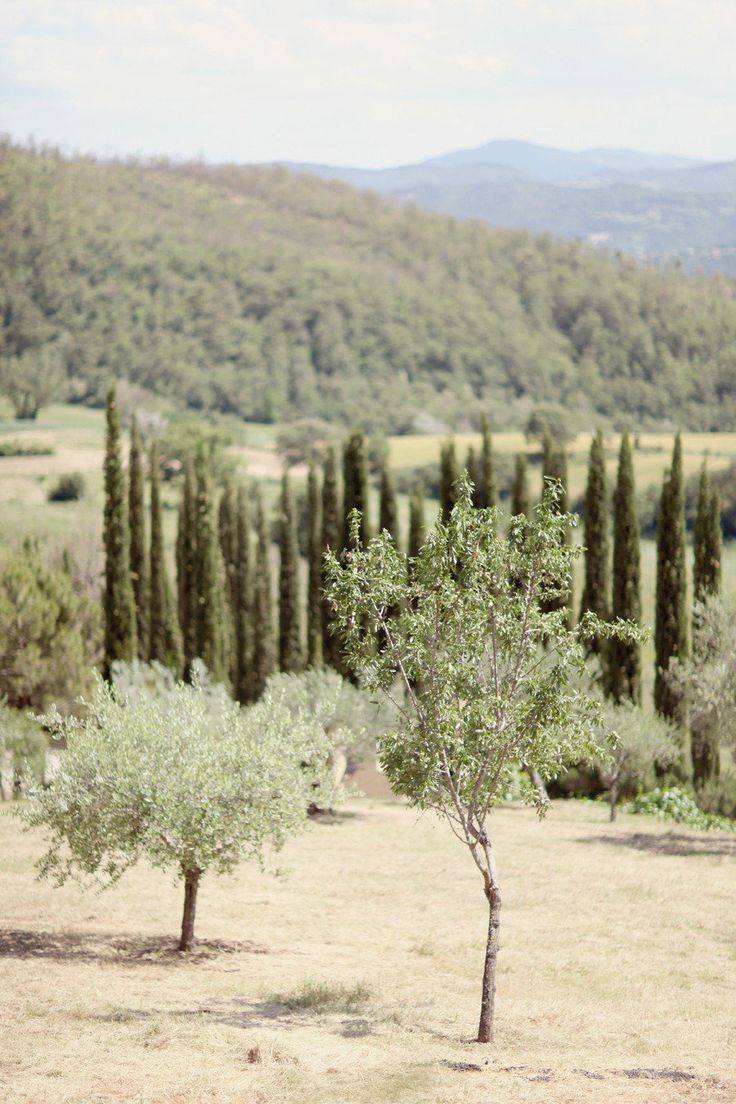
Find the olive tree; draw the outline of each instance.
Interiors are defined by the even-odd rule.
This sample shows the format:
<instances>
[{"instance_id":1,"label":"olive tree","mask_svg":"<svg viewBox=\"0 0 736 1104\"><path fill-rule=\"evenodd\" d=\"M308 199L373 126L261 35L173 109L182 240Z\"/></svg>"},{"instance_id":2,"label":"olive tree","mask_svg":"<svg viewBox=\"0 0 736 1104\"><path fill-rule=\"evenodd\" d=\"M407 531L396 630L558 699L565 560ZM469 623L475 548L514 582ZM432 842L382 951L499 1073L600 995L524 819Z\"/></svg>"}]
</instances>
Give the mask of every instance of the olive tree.
<instances>
[{"instance_id":1,"label":"olive tree","mask_svg":"<svg viewBox=\"0 0 736 1104\"><path fill-rule=\"evenodd\" d=\"M676 730L659 714L646 712L636 703L625 700L620 703L609 701L603 704L602 721L597 734L602 750L595 760L602 783L609 790L610 820L616 820L618 798L623 791L634 792L645 784L656 768L665 769L675 762L679 754Z\"/></svg>"},{"instance_id":2,"label":"olive tree","mask_svg":"<svg viewBox=\"0 0 736 1104\"><path fill-rule=\"evenodd\" d=\"M334 799L328 761L330 745L324 730L307 712L296 714L268 695L249 709L205 693L199 685L176 684L170 691L125 693L122 688L98 682L96 694L81 717L63 717L55 712L45 719L57 736L67 741L59 771L46 791L37 787L23 816L28 825L47 830L48 848L38 864L39 873L61 886L69 876L94 880L101 889L116 882L139 858L158 868L172 871L184 882L184 905L179 950L189 952L193 943L197 890L204 873L228 873L243 859L263 860L268 844L277 848L307 822L307 808L317 792L326 804Z\"/></svg>"},{"instance_id":3,"label":"olive tree","mask_svg":"<svg viewBox=\"0 0 736 1104\"><path fill-rule=\"evenodd\" d=\"M556 512L561 488L550 483L534 519L512 518L506 540L498 536L498 510L472 508L472 487L465 477L458 483L458 501L447 522L438 524L410 565L385 533L338 559L328 554L329 591L349 662L358 669L366 687L394 697L399 718L395 728L379 739L379 756L392 788L417 808L438 812L469 851L482 880L489 911L478 1042L492 1041L496 966L499 943L501 889L487 817L505 795L518 765L547 779L598 750L594 734L600 721L600 703L576 686L574 678L586 674L584 641L594 635L634 634L637 629L624 623L604 624L589 612L575 629L569 629L567 607L550 609L553 599L565 598L570 588L572 561L580 552L565 541L565 531L576 519ZM528 783L524 798L543 812L547 801L537 788ZM394 693L397 677L403 685L402 699ZM357 539L359 518L352 516L353 535Z\"/></svg>"}]
</instances>

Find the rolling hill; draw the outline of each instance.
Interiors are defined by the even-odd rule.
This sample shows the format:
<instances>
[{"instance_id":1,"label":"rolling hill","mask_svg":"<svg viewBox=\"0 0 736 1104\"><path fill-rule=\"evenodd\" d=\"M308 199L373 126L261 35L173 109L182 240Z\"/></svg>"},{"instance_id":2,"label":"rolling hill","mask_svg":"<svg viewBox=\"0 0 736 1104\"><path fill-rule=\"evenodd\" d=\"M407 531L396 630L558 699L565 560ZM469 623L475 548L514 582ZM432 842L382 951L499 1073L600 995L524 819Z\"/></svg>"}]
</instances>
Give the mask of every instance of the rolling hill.
<instances>
[{"instance_id":1,"label":"rolling hill","mask_svg":"<svg viewBox=\"0 0 736 1104\"><path fill-rule=\"evenodd\" d=\"M51 373L57 396L97 405L110 379L121 378L190 408L225 412L265 422L312 415L388 432L406 432L432 421L462 426L486 408L497 428L519 427L534 404L557 403L576 413L582 426L602 417L614 425L731 429L736 419L736 289L730 281L663 272L574 243L433 215L333 182L279 168L212 167L202 164L100 162L6 145L0 149L0 230L4 247L0 276L0 365L6 379Z\"/></svg>"}]
</instances>

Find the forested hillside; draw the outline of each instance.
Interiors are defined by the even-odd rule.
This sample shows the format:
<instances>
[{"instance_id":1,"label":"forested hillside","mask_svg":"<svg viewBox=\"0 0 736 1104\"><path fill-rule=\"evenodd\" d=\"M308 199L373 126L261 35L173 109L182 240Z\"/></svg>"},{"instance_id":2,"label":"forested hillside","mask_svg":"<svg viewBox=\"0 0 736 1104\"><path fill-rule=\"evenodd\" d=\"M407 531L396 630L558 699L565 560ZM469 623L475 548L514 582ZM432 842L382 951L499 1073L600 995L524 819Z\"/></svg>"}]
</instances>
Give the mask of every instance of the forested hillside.
<instances>
[{"instance_id":1,"label":"forested hillside","mask_svg":"<svg viewBox=\"0 0 736 1104\"><path fill-rule=\"evenodd\" d=\"M419 212L338 184L279 169L104 163L25 150L6 144L0 151L0 305L3 378L47 377L58 396L98 403L110 378L123 378L195 408L214 409L268 422L308 413L393 432L409 430L423 413L454 423L484 407L498 428L519 424L534 403L560 402L593 422L593 411L619 425L679 424L692 429L732 428L736 415L736 286L723 279L693 280L677 272L659 272L570 243Z\"/></svg>"}]
</instances>

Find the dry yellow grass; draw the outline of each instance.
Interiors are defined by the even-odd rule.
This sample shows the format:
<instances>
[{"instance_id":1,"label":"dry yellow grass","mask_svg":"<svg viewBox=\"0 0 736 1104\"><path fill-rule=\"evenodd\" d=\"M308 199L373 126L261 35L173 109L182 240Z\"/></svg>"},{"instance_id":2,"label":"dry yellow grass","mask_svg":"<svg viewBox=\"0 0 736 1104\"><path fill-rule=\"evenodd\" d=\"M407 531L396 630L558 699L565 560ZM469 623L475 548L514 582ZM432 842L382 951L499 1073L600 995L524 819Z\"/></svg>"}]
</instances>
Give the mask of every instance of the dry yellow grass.
<instances>
[{"instance_id":1,"label":"dry yellow grass","mask_svg":"<svg viewBox=\"0 0 736 1104\"><path fill-rule=\"evenodd\" d=\"M172 951L181 893L161 875L140 867L109 894L97 898L70 885L58 891L33 881L32 862L40 844L9 819L0 818L3 883L0 1097L9 1104L141 1104L379 1102L614 1102L723 1104L736 1099L736 946L733 905L735 837L670 830L640 817L609 826L602 806L559 803L543 825L526 809L504 808L493 819L505 896L498 1001L498 1042L491 1048L473 1044L485 923L483 894L467 855L442 823L416 816L399 803L353 799L337 820L318 823L277 858L288 874L278 877L245 866L233 878L204 880L198 927L201 947L188 962ZM330 1009L294 1007L292 996L310 978L316 983L301 1003L332 993Z\"/></svg>"}]
</instances>

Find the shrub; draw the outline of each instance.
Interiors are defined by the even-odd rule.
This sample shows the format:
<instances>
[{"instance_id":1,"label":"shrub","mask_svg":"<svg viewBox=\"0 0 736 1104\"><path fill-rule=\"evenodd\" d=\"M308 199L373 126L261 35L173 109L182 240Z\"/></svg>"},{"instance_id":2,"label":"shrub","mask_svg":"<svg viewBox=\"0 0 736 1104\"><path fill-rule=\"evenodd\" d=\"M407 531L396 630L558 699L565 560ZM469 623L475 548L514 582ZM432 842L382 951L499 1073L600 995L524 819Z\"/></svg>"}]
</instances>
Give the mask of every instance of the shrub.
<instances>
[{"instance_id":1,"label":"shrub","mask_svg":"<svg viewBox=\"0 0 736 1104\"><path fill-rule=\"evenodd\" d=\"M728 818L707 813L700 809L691 795L675 786L668 788L658 788L635 798L624 807L626 812L637 813L654 816L661 820L673 821L695 829L710 830L736 831L736 823Z\"/></svg>"},{"instance_id":2,"label":"shrub","mask_svg":"<svg viewBox=\"0 0 736 1104\"><path fill-rule=\"evenodd\" d=\"M73 473L61 475L56 483L49 491L47 497L49 502L63 502L80 500L83 496L85 491L85 480L83 475L77 471Z\"/></svg>"},{"instance_id":3,"label":"shrub","mask_svg":"<svg viewBox=\"0 0 736 1104\"><path fill-rule=\"evenodd\" d=\"M53 455L55 450L51 447L32 443L26 444L18 440L0 441L0 458L21 457L48 456Z\"/></svg>"},{"instance_id":4,"label":"shrub","mask_svg":"<svg viewBox=\"0 0 736 1104\"><path fill-rule=\"evenodd\" d=\"M13 708L3 701L0 705L0 763L4 769L9 766L16 782L21 776L38 781L43 779L47 738L41 726L29 713ZM9 752L10 764L5 763L5 754ZM8 793L3 793L2 797L9 797Z\"/></svg>"},{"instance_id":5,"label":"shrub","mask_svg":"<svg viewBox=\"0 0 736 1104\"><path fill-rule=\"evenodd\" d=\"M725 769L717 779L712 779L704 783L697 793L698 806L706 813L721 816L736 820L736 772L732 769Z\"/></svg>"}]
</instances>

